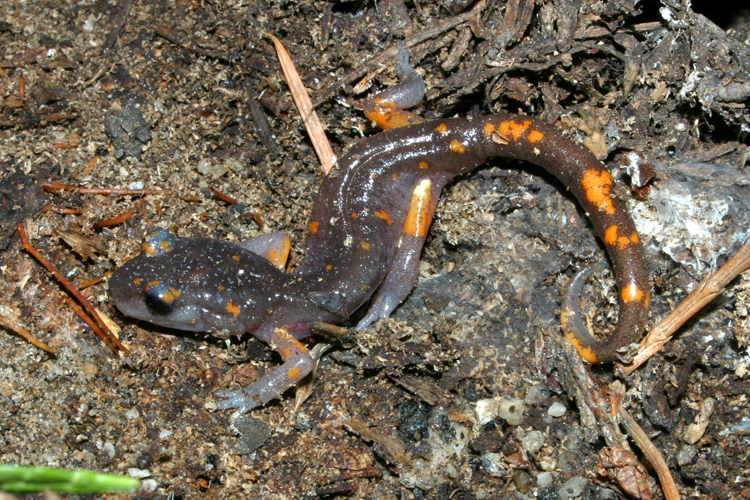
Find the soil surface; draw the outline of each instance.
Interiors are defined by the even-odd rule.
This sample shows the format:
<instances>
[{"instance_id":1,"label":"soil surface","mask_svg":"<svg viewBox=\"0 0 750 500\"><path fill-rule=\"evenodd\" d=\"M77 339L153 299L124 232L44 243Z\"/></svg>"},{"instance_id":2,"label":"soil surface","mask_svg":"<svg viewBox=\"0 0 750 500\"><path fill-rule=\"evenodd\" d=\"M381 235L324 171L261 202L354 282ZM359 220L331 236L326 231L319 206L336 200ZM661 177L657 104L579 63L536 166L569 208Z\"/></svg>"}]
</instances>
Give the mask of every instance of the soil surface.
<instances>
[{"instance_id":1,"label":"soil surface","mask_svg":"<svg viewBox=\"0 0 750 500\"><path fill-rule=\"evenodd\" d=\"M297 2L162 0L152 2L4 0L0 31L0 311L56 350L48 355L5 327L0 335L0 462L90 469L144 477L143 488L135 495L106 495L115 498L611 499L629 496L597 466L602 451L612 450L611 436L585 414L550 353L558 341L560 294L581 266L607 258L584 215L559 181L527 163L496 161L446 188L422 256L420 280L397 312L322 356L310 397L295 410L295 391L242 417L217 409L213 391L244 386L280 362L275 353L250 337L226 340L154 327L120 315L108 295L106 275L137 252L152 229L238 241L275 230L287 231L294 242L290 270L304 260L306 223L322 174L265 32L275 34L290 52L339 158L361 138L378 132L360 112L364 98L395 83L395 45L402 40L429 88L421 114L429 118L486 114L500 110L534 115L554 123L596 153L620 183L616 195L627 200L646 249L654 286L652 326L738 249L750 233L750 176L746 169L750 123L750 16L710 20L674 0L646 5L633 1L461 1ZM750 498L750 388L750 276L747 272L685 326L667 348L630 376L619 376L611 366L591 367L591 374L627 408L663 455L683 498ZM67 305L68 292L20 246L19 222L37 248L107 316L119 325L128 354L115 355ZM589 280L583 306L595 331L606 331L616 316L616 291L608 270ZM44 182L91 188L150 189L150 194L106 195L41 188ZM663 499L654 471L634 444L622 439L644 466L637 486ZM96 223L130 213L123 223L101 226Z\"/></svg>"}]
</instances>

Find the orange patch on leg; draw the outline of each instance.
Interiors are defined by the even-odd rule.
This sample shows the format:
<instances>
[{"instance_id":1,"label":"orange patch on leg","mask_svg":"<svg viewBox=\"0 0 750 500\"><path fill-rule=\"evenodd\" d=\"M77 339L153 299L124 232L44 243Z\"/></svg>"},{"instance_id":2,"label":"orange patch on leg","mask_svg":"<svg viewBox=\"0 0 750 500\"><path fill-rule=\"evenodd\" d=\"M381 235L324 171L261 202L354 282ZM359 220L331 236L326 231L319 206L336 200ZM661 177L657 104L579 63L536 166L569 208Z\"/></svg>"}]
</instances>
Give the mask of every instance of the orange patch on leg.
<instances>
[{"instance_id":1,"label":"orange patch on leg","mask_svg":"<svg viewBox=\"0 0 750 500\"><path fill-rule=\"evenodd\" d=\"M423 179L417 183L412 193L409 209L404 226L403 232L407 235L424 237L427 234L435 208L431 188L431 181L427 179Z\"/></svg>"}]
</instances>

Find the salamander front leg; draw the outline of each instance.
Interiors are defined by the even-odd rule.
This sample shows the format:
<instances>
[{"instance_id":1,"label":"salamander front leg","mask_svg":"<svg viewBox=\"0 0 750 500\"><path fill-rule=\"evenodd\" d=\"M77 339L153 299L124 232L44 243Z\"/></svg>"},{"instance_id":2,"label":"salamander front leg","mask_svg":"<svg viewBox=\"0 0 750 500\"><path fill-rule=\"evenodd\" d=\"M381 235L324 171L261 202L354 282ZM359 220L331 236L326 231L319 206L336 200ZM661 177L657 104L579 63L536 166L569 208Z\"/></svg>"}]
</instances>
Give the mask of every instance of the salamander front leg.
<instances>
[{"instance_id":1,"label":"salamander front leg","mask_svg":"<svg viewBox=\"0 0 750 500\"><path fill-rule=\"evenodd\" d=\"M288 389L297 384L308 374L312 371L314 363L312 358L306 347L296 340L287 330L278 327L271 335L268 343L281 355L284 363L245 388L233 391L218 391L213 394L217 397L225 400L219 403L218 409L236 408L238 413L242 414L256 407L264 405Z\"/></svg>"}]
</instances>

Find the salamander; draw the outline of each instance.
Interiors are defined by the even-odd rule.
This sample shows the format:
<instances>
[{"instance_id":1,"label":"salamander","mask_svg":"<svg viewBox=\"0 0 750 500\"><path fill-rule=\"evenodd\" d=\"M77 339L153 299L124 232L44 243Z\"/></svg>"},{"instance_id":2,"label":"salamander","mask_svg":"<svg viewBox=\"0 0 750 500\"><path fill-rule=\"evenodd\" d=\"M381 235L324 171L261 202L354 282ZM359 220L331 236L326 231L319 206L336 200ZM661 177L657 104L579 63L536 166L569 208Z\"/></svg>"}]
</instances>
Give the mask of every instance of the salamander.
<instances>
[{"instance_id":1,"label":"salamander","mask_svg":"<svg viewBox=\"0 0 750 500\"><path fill-rule=\"evenodd\" d=\"M221 409L236 408L240 413L265 404L296 384L313 369L313 360L300 340L310 335L312 325L320 322L340 325L361 309L366 311L354 328L361 329L390 314L411 291L417 279L420 255L442 188L455 177L483 165L487 159L497 157L523 160L541 166L562 181L573 193L603 241L614 266L619 293L619 317L613 333L601 341L594 338L583 325L577 303L582 281L590 271L581 272L563 303L561 318L563 332L585 360L594 363L618 360L641 335L647 319L650 297L650 281L639 236L622 200L613 194L614 178L589 150L565 137L555 126L530 116L502 113L474 118L454 118L428 122L399 110L406 103L421 100L416 81L405 79L406 87L375 98L366 108L368 116L393 128L355 144L322 182L309 222L306 259L291 275L272 262L289 249L289 241L278 232L238 244L213 239L176 237L160 229L146 239L141 254L122 265L110 279L110 291L116 305L124 314L159 325L189 331L207 331L240 335L248 331L280 353L283 363L244 389L218 392Z\"/></svg>"}]
</instances>

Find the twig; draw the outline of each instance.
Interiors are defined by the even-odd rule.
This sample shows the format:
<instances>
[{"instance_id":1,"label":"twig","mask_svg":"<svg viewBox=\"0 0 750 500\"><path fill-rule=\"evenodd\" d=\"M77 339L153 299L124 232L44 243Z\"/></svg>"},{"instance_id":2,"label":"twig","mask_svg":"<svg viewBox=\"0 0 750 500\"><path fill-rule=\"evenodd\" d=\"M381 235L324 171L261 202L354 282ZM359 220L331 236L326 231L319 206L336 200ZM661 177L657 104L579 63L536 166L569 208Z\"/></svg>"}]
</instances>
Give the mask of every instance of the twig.
<instances>
[{"instance_id":1,"label":"twig","mask_svg":"<svg viewBox=\"0 0 750 500\"><path fill-rule=\"evenodd\" d=\"M185 49L201 55L214 58L226 63L230 63L230 58L227 54L215 51L204 49L194 42L192 40L186 39L175 30L164 25L157 24L156 29L156 33L171 42Z\"/></svg>"},{"instance_id":2,"label":"twig","mask_svg":"<svg viewBox=\"0 0 750 500\"><path fill-rule=\"evenodd\" d=\"M84 188L76 186L58 183L44 183L40 185L42 189L49 192L54 191L75 191L81 194L114 195L130 195L134 196L151 195L164 195L168 193L164 191L150 189L136 190L125 189L103 188Z\"/></svg>"},{"instance_id":3,"label":"twig","mask_svg":"<svg viewBox=\"0 0 750 500\"><path fill-rule=\"evenodd\" d=\"M51 354L56 354L54 350L46 344L38 340L29 332L14 320L4 315L0 314L0 322L9 329L15 332L33 345Z\"/></svg>"},{"instance_id":4,"label":"twig","mask_svg":"<svg viewBox=\"0 0 750 500\"><path fill-rule=\"evenodd\" d=\"M75 287L72 283L60 273L56 269L30 242L26 234L23 224L19 223L17 226L17 231L21 240L22 247L41 263L77 300L86 310L87 312L100 327L101 334L96 329L92 328L107 344L113 351L116 355L120 351L128 353L128 349L119 341L106 324L102 321L94 307L90 303ZM92 325L87 321L90 327Z\"/></svg>"},{"instance_id":5,"label":"twig","mask_svg":"<svg viewBox=\"0 0 750 500\"><path fill-rule=\"evenodd\" d=\"M220 200L230 204L233 205L237 204L238 202L237 200L221 192L214 188L209 186L210 191Z\"/></svg>"},{"instance_id":6,"label":"twig","mask_svg":"<svg viewBox=\"0 0 750 500\"><path fill-rule=\"evenodd\" d=\"M690 318L724 291L725 286L741 273L750 268L750 236L738 251L718 270L712 275L704 279L693 292L688 295L672 312L650 331L633 360L632 364L622 367L622 371L626 374L631 373L663 348L665 344L671 340L673 334Z\"/></svg>"},{"instance_id":7,"label":"twig","mask_svg":"<svg viewBox=\"0 0 750 500\"><path fill-rule=\"evenodd\" d=\"M281 42L274 36L268 33L263 33L272 40L276 49L283 72L296 106L300 114L322 167L325 174L329 172L333 166L334 155L324 131L323 127L314 110L310 99L291 58Z\"/></svg>"},{"instance_id":8,"label":"twig","mask_svg":"<svg viewBox=\"0 0 750 500\"><path fill-rule=\"evenodd\" d=\"M80 215L83 213L82 210L75 208L70 208L56 207L52 205L46 205L41 208L41 212L52 212L57 214L66 215Z\"/></svg>"},{"instance_id":9,"label":"twig","mask_svg":"<svg viewBox=\"0 0 750 500\"><path fill-rule=\"evenodd\" d=\"M659 451L654 445L647 435L631 415L621 406L618 413L621 423L627 432L643 452L653 467L659 479L664 495L667 500L680 500L680 496L673 478L670 472L666 462Z\"/></svg>"},{"instance_id":10,"label":"twig","mask_svg":"<svg viewBox=\"0 0 750 500\"><path fill-rule=\"evenodd\" d=\"M102 46L101 53L103 54L113 48L122 29L127 21L133 4L133 0L122 0L118 13L113 22L113 27Z\"/></svg>"},{"instance_id":11,"label":"twig","mask_svg":"<svg viewBox=\"0 0 750 500\"><path fill-rule=\"evenodd\" d=\"M257 95L246 82L245 89L247 96L247 104L253 123L254 129L263 144L272 158L278 157L278 149L276 141L267 118L257 101Z\"/></svg>"},{"instance_id":12,"label":"twig","mask_svg":"<svg viewBox=\"0 0 750 500\"><path fill-rule=\"evenodd\" d=\"M118 225L124 222L134 215L137 210L145 203L145 200L141 199L134 205L132 209L124 213L119 216L113 218L102 220L94 224L94 228L98 229L98 228L111 226Z\"/></svg>"}]
</instances>

